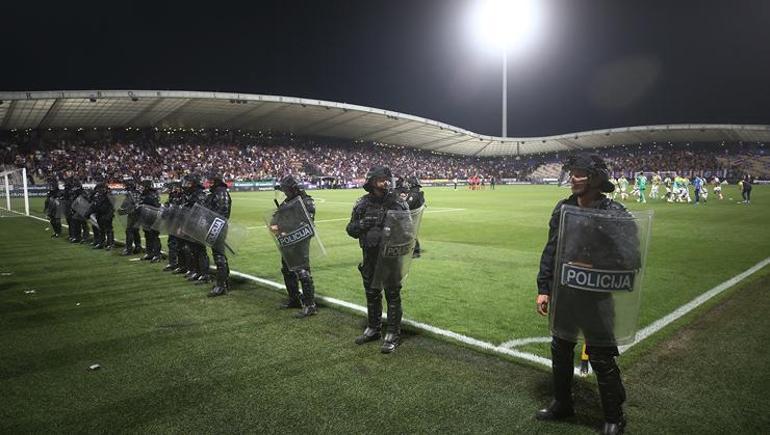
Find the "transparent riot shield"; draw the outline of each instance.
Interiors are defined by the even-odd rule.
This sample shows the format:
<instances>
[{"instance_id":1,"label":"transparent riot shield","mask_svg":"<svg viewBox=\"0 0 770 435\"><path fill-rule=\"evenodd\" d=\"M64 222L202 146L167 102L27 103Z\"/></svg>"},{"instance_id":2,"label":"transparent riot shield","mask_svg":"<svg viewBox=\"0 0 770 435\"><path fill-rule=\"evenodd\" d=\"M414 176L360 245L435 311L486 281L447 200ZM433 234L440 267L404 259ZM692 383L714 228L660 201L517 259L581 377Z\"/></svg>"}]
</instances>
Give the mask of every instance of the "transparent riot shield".
<instances>
[{"instance_id":1,"label":"transparent riot shield","mask_svg":"<svg viewBox=\"0 0 770 435\"><path fill-rule=\"evenodd\" d=\"M579 337L583 337L586 344L597 346L614 346L630 344L635 340L637 330L646 255L649 243L653 214L652 210L637 212L590 209L564 205L561 211L560 228L554 266L554 279L549 310L550 329L553 335L568 341L577 342Z\"/></svg>"},{"instance_id":2,"label":"transparent riot shield","mask_svg":"<svg viewBox=\"0 0 770 435\"><path fill-rule=\"evenodd\" d=\"M127 229L135 227L135 216L136 206L130 196L122 194L108 196L112 203L115 213L113 221L114 231L117 234L124 234Z\"/></svg>"},{"instance_id":3,"label":"transparent riot shield","mask_svg":"<svg viewBox=\"0 0 770 435\"><path fill-rule=\"evenodd\" d=\"M278 209L265 216L266 228L275 242L284 262L290 270L309 269L311 258L317 259L326 255L326 251L321 241L313 221L309 216L302 198L298 196L280 205Z\"/></svg>"},{"instance_id":4,"label":"transparent riot shield","mask_svg":"<svg viewBox=\"0 0 770 435\"><path fill-rule=\"evenodd\" d=\"M424 206L414 210L400 211L391 210L387 212L383 225L382 237L377 262L372 280L372 288L382 288L403 287L409 272L416 241L418 235L424 208Z\"/></svg>"},{"instance_id":5,"label":"transparent riot shield","mask_svg":"<svg viewBox=\"0 0 770 435\"><path fill-rule=\"evenodd\" d=\"M180 238L186 238L182 233L183 224L188 210L180 205L170 204L159 209L159 217L154 220L152 224L152 229L162 234L166 234Z\"/></svg>"},{"instance_id":6,"label":"transparent riot shield","mask_svg":"<svg viewBox=\"0 0 770 435\"><path fill-rule=\"evenodd\" d=\"M217 249L221 249L230 254L237 255L241 244L247 240L247 229L243 226L235 223L209 209L196 203L193 207L185 209L176 219L179 226L177 233L182 237Z\"/></svg>"},{"instance_id":7,"label":"transparent riot shield","mask_svg":"<svg viewBox=\"0 0 770 435\"><path fill-rule=\"evenodd\" d=\"M48 202L48 204L45 210L46 215L51 218L55 218L60 219L64 217L65 207L64 200L59 198L51 198Z\"/></svg>"},{"instance_id":8,"label":"transparent riot shield","mask_svg":"<svg viewBox=\"0 0 770 435\"><path fill-rule=\"evenodd\" d=\"M142 204L137 208L135 220L136 222L136 227L146 230L153 230L161 232L159 228L162 228L163 224L163 208Z\"/></svg>"},{"instance_id":9,"label":"transparent riot shield","mask_svg":"<svg viewBox=\"0 0 770 435\"><path fill-rule=\"evenodd\" d=\"M78 196L72 203L71 207L76 218L80 220L84 220L88 219L88 212L91 206L91 204L87 199L82 196Z\"/></svg>"}]
</instances>

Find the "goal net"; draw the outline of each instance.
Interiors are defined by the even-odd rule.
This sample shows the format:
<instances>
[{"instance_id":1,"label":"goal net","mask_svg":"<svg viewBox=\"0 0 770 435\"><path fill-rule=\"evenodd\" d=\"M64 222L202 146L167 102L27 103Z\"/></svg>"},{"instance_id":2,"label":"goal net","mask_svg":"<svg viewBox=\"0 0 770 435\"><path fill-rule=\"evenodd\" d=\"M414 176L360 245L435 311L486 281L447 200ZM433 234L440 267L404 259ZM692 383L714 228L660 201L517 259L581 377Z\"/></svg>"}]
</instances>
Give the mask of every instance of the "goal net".
<instances>
[{"instance_id":1,"label":"goal net","mask_svg":"<svg viewBox=\"0 0 770 435\"><path fill-rule=\"evenodd\" d=\"M0 167L0 218L25 216L29 216L29 198L27 186L26 172L26 168L6 168Z\"/></svg>"}]
</instances>

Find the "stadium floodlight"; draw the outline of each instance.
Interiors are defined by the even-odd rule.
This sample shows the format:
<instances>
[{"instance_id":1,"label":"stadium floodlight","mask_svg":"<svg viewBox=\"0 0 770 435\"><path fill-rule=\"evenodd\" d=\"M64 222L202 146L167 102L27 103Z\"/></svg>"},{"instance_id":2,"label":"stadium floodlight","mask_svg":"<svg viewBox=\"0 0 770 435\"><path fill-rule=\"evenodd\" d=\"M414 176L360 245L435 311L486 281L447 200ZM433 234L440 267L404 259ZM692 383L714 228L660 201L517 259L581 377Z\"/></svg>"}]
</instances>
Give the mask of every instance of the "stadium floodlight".
<instances>
[{"instance_id":1,"label":"stadium floodlight","mask_svg":"<svg viewBox=\"0 0 770 435\"><path fill-rule=\"evenodd\" d=\"M503 69L502 82L502 137L507 137L507 59L510 51L522 49L529 41L539 23L539 15L536 0L482 0L474 3L474 9L471 14L471 27L480 44L484 47L492 48L496 53L502 53Z\"/></svg>"}]
</instances>

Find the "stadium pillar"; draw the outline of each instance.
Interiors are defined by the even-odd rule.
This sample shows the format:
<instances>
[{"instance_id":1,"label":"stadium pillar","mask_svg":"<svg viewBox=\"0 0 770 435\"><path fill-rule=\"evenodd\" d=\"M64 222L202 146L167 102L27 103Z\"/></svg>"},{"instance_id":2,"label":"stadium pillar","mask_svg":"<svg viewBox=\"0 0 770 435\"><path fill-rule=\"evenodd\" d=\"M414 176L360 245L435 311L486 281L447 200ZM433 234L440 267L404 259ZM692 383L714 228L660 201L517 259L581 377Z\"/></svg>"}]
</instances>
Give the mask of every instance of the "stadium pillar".
<instances>
[{"instance_id":1,"label":"stadium pillar","mask_svg":"<svg viewBox=\"0 0 770 435\"><path fill-rule=\"evenodd\" d=\"M507 137L507 51L505 47L502 49L503 59L502 88L502 137Z\"/></svg>"},{"instance_id":2,"label":"stadium pillar","mask_svg":"<svg viewBox=\"0 0 770 435\"><path fill-rule=\"evenodd\" d=\"M26 167L22 167L22 177L23 193L25 209L25 215L29 216L29 200L27 180L27 174Z\"/></svg>"}]
</instances>

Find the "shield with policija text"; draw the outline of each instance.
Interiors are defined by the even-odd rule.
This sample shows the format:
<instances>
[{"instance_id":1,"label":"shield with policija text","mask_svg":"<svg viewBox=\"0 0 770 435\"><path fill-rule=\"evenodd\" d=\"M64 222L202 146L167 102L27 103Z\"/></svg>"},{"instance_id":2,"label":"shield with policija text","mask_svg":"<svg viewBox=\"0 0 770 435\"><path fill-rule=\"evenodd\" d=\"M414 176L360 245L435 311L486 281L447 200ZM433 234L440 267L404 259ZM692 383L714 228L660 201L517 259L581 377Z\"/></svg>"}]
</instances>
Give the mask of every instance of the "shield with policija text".
<instances>
[{"instance_id":1,"label":"shield with policija text","mask_svg":"<svg viewBox=\"0 0 770 435\"><path fill-rule=\"evenodd\" d=\"M235 223L213 211L199 204L193 206L182 208L180 213L173 214L175 221L170 225L176 229L179 236L188 240L194 241L222 251L227 254L237 255L241 244L247 240L247 232L244 226Z\"/></svg>"},{"instance_id":2,"label":"shield with policija text","mask_svg":"<svg viewBox=\"0 0 770 435\"><path fill-rule=\"evenodd\" d=\"M420 207L414 210L388 210L383 221L382 236L377 261L371 284L372 288L382 289L386 288L403 287L411 266L412 258L422 218L424 207Z\"/></svg>"},{"instance_id":3,"label":"shield with policija text","mask_svg":"<svg viewBox=\"0 0 770 435\"><path fill-rule=\"evenodd\" d=\"M643 274L653 215L652 210L633 212L622 210L604 210L564 205L561 211L560 227L554 266L554 277L549 312L551 334L573 343L583 336L586 344L594 346L614 346L631 344L635 339L641 301Z\"/></svg>"},{"instance_id":4,"label":"shield with policija text","mask_svg":"<svg viewBox=\"0 0 770 435\"><path fill-rule=\"evenodd\" d=\"M84 220L88 219L88 212L91 207L91 203L87 199L81 195L76 198L72 203L71 208L73 212L74 217L80 220Z\"/></svg>"},{"instance_id":5,"label":"shield with policija text","mask_svg":"<svg viewBox=\"0 0 770 435\"><path fill-rule=\"evenodd\" d=\"M277 209L265 216L266 227L289 270L296 271L310 268L311 258L317 259L327 254L321 241L314 223L307 210L301 196L298 196L290 200L281 203Z\"/></svg>"}]
</instances>

